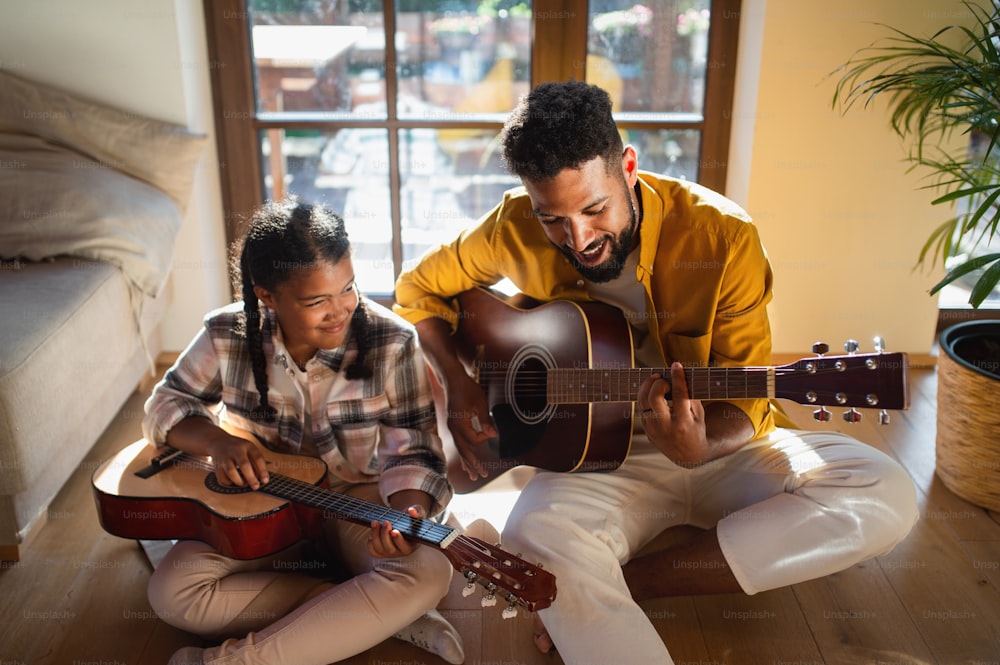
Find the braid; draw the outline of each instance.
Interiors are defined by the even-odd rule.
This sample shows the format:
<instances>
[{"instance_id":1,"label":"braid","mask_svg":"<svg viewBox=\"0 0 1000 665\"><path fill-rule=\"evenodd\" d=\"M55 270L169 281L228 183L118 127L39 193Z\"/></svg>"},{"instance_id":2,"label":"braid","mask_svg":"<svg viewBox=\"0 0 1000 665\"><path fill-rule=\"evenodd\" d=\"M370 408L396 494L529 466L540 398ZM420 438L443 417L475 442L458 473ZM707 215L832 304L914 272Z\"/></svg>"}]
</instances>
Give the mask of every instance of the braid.
<instances>
[{"instance_id":1,"label":"braid","mask_svg":"<svg viewBox=\"0 0 1000 665\"><path fill-rule=\"evenodd\" d=\"M263 420L267 422L273 422L276 417L276 410L269 405L268 396L267 362L263 351L262 320L258 298L254 292L253 285L252 272L249 268L249 243L245 243L241 253L240 264L242 276L242 293L245 317L245 333L255 384L260 395L259 408L252 411L251 418Z\"/></svg>"},{"instance_id":2,"label":"braid","mask_svg":"<svg viewBox=\"0 0 1000 665\"><path fill-rule=\"evenodd\" d=\"M371 341L369 333L369 315L363 300L359 298L358 305L352 316L351 333L357 344L358 352L355 360L346 371L346 377L350 380L373 377L373 370L366 363Z\"/></svg>"}]
</instances>

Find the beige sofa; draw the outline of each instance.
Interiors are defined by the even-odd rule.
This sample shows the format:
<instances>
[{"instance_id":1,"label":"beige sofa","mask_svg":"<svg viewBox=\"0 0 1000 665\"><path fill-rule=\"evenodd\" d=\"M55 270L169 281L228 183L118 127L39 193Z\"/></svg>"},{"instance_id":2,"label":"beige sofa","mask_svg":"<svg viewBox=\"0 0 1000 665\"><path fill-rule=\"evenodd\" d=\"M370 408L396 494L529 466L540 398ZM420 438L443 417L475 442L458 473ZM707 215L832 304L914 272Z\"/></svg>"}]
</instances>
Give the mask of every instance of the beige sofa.
<instances>
[{"instance_id":1,"label":"beige sofa","mask_svg":"<svg viewBox=\"0 0 1000 665\"><path fill-rule=\"evenodd\" d=\"M180 127L101 104L0 71L0 559L18 559L20 545L47 516L48 505L149 370L159 350L158 326L165 312L167 281L176 237L205 139Z\"/></svg>"}]
</instances>

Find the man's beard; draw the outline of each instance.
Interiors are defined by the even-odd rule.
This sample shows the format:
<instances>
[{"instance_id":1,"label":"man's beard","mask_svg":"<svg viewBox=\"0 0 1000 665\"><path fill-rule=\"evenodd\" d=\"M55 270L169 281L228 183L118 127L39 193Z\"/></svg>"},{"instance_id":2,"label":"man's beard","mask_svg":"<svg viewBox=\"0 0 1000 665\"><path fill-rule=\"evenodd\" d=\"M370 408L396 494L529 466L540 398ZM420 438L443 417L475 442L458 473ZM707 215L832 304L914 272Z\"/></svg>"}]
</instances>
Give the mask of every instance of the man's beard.
<instances>
[{"instance_id":1,"label":"man's beard","mask_svg":"<svg viewBox=\"0 0 1000 665\"><path fill-rule=\"evenodd\" d=\"M575 253L568 250L560 245L559 250L568 258L579 273L590 282L597 283L604 283L614 280L622 274L627 258L632 246L633 240L638 224L636 209L626 184L625 189L626 196L630 206L630 220L628 225L618 236L609 238L611 252L606 260L595 266L587 266L579 263ZM603 238L597 242L603 242Z\"/></svg>"}]
</instances>

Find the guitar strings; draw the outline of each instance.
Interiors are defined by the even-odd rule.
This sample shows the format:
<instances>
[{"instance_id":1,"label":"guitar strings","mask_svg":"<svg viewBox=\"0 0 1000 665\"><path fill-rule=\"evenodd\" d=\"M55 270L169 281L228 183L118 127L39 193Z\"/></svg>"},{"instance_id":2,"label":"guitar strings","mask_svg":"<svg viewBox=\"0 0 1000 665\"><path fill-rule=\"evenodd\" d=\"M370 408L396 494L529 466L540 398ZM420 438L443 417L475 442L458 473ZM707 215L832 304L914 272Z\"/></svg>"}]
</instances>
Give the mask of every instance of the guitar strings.
<instances>
[{"instance_id":1,"label":"guitar strings","mask_svg":"<svg viewBox=\"0 0 1000 665\"><path fill-rule=\"evenodd\" d=\"M624 368L590 369L555 368L538 370L525 370L516 372L514 378L516 393L525 397L551 397L553 401L571 401L575 399L586 402L599 401L635 401L635 395L642 380L653 374L668 371L645 368ZM748 368L706 368L685 371L691 395L698 399L722 399L743 396L767 396L772 367L752 367ZM480 372L480 378L489 381L505 381L510 373L501 369Z\"/></svg>"},{"instance_id":2,"label":"guitar strings","mask_svg":"<svg viewBox=\"0 0 1000 665\"><path fill-rule=\"evenodd\" d=\"M548 398L555 402L570 403L576 400L583 402L618 401L624 402L633 401L640 381L655 373L667 373L667 369L635 368L556 368L547 369L527 369L514 372L516 393L527 398ZM740 367L694 368L685 370L691 397L704 400L767 397L771 375L776 379L802 374L804 370L786 366L766 367ZM489 382L504 382L511 373L510 369L480 370L480 379ZM843 374L845 370L830 366L818 368L808 376ZM836 391L813 390L819 398L835 397Z\"/></svg>"},{"instance_id":3,"label":"guitar strings","mask_svg":"<svg viewBox=\"0 0 1000 665\"><path fill-rule=\"evenodd\" d=\"M259 491L280 498L289 499L316 508L327 510L338 517L368 524L374 520L381 521L387 519L399 530L406 534L439 544L454 532L454 528L430 520L413 518L407 513L361 499L333 491L280 473L270 473L269 482L261 486ZM196 468L212 472L214 468L207 459L184 453L178 459Z\"/></svg>"}]
</instances>

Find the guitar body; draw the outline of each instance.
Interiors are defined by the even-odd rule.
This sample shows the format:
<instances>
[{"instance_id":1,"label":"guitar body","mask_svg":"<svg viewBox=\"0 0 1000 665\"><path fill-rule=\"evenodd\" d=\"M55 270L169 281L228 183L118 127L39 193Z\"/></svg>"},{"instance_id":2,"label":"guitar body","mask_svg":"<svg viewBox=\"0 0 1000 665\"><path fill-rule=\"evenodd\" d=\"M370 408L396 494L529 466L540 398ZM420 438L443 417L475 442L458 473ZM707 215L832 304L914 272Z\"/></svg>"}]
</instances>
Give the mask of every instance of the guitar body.
<instances>
[{"instance_id":1,"label":"guitar body","mask_svg":"<svg viewBox=\"0 0 1000 665\"><path fill-rule=\"evenodd\" d=\"M271 554L291 545L304 537L315 537L320 533L322 518L321 511L262 493L245 491L236 487L230 494L214 482L214 474L202 468L177 464L167 471L143 478L135 474L149 466L158 452L152 444L140 440L127 447L102 465L94 474L92 484L101 525L109 534L132 539L196 539L207 543L226 556L239 559L251 559ZM317 486L325 480L327 470L324 461L311 457L281 454L261 448L272 470Z\"/></svg>"},{"instance_id":2,"label":"guitar body","mask_svg":"<svg viewBox=\"0 0 1000 665\"><path fill-rule=\"evenodd\" d=\"M561 404L547 400L537 384L545 381L545 371L555 368L632 368L631 331L618 309L603 304L560 301L538 304L528 299L508 300L485 289L472 289L457 296L462 312L455 338L461 359L476 373L487 398L499 435L480 456L492 477L521 464L557 471L573 472L617 469L627 456L631 445L633 406L631 402Z\"/></svg>"}]
</instances>

